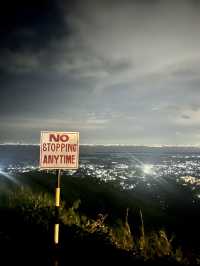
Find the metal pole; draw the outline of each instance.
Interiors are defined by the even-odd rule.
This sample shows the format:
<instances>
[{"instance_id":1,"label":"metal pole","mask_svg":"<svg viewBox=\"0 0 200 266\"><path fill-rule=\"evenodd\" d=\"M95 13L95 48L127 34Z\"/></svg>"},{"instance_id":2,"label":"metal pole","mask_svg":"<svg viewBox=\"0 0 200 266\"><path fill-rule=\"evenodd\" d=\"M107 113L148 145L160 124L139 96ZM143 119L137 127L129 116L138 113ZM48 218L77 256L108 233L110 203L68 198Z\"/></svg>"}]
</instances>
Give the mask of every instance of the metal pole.
<instances>
[{"instance_id":1,"label":"metal pole","mask_svg":"<svg viewBox=\"0 0 200 266\"><path fill-rule=\"evenodd\" d=\"M60 184L61 174L61 170L58 170L57 175L57 184L55 198L56 215L56 221L54 227L54 244L57 245L59 244L59 223L58 218L60 203Z\"/></svg>"}]
</instances>

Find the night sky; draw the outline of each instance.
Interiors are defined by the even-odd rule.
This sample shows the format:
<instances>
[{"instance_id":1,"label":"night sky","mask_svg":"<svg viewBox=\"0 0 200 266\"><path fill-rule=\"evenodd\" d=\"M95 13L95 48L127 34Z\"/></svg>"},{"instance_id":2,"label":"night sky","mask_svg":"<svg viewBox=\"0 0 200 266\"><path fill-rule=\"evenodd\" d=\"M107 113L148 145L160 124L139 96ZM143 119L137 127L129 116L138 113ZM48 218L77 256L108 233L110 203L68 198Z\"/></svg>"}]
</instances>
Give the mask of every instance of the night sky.
<instances>
[{"instance_id":1,"label":"night sky","mask_svg":"<svg viewBox=\"0 0 200 266\"><path fill-rule=\"evenodd\" d=\"M31 143L39 143L40 130L80 131L81 143L88 144L184 145L200 145L200 1L196 0L94 0L64 1L54 0L42 0L14 1L1 1L0 14L0 143L10 142Z\"/></svg>"}]
</instances>

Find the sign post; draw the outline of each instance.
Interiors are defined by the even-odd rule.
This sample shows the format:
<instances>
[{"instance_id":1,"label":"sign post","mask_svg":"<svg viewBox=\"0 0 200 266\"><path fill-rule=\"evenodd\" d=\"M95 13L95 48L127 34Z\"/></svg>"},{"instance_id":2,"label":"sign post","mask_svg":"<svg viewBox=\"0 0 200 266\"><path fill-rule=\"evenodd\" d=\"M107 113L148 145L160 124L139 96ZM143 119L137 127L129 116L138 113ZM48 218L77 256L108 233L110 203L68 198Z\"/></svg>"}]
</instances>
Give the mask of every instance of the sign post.
<instances>
[{"instance_id":1,"label":"sign post","mask_svg":"<svg viewBox=\"0 0 200 266\"><path fill-rule=\"evenodd\" d=\"M56 219L54 227L54 244L57 245L59 244L59 222L58 218L60 203L60 192L61 174L61 170L78 169L79 161L79 132L65 132L45 131L41 131L40 148L40 168L48 170L57 170L57 183L55 195Z\"/></svg>"},{"instance_id":2,"label":"sign post","mask_svg":"<svg viewBox=\"0 0 200 266\"><path fill-rule=\"evenodd\" d=\"M55 198L56 214L56 221L54 227L54 244L57 245L58 245L59 241L59 220L58 222L59 215L60 199L60 182L61 174L61 170L58 170L57 177L57 184Z\"/></svg>"}]
</instances>

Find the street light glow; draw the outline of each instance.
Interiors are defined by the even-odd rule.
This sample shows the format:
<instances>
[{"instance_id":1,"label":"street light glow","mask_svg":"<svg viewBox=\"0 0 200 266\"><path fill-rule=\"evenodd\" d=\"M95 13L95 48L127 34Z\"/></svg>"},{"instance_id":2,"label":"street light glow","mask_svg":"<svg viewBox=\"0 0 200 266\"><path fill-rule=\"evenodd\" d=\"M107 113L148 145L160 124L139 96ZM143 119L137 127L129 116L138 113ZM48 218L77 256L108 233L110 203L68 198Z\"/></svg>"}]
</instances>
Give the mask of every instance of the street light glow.
<instances>
[{"instance_id":1,"label":"street light glow","mask_svg":"<svg viewBox=\"0 0 200 266\"><path fill-rule=\"evenodd\" d=\"M18 185L20 184L18 180L17 180L12 176L6 172L5 173L1 167L0 169L0 175L5 178L14 183Z\"/></svg>"},{"instance_id":2,"label":"street light glow","mask_svg":"<svg viewBox=\"0 0 200 266\"><path fill-rule=\"evenodd\" d=\"M154 174L153 167L153 165L149 164L144 164L142 170L143 168L143 173L147 175Z\"/></svg>"}]
</instances>

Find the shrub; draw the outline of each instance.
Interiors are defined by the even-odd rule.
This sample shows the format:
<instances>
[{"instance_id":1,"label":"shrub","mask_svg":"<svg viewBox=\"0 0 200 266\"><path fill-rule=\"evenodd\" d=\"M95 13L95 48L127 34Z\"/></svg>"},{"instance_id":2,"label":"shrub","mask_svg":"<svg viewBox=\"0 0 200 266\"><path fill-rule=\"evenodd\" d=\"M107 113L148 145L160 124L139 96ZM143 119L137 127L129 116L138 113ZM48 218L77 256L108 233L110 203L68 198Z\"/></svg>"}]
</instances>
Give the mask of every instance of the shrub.
<instances>
[{"instance_id":1,"label":"shrub","mask_svg":"<svg viewBox=\"0 0 200 266\"><path fill-rule=\"evenodd\" d=\"M7 205L9 210L12 210L23 218L23 219L27 224L40 225L47 230L49 230L50 224L54 218L55 216L55 212L54 201L52 197L51 197L46 193L40 193L34 194L31 190L27 188L21 187L15 191L10 193L8 199L8 203ZM61 211L63 211L63 206L61 206Z\"/></svg>"}]
</instances>

